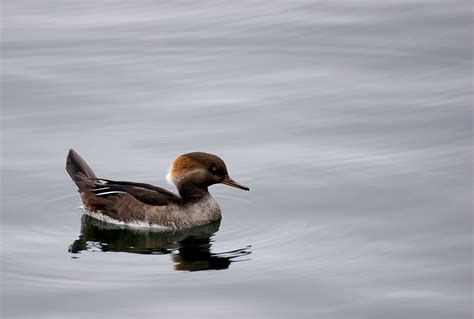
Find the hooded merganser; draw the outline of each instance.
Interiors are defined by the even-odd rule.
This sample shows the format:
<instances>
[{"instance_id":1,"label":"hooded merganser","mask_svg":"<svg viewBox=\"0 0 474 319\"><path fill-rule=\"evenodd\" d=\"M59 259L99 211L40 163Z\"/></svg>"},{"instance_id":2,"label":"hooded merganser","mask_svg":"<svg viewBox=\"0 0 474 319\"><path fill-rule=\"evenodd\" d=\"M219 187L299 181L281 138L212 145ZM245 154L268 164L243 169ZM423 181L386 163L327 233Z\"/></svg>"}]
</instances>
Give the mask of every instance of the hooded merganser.
<instances>
[{"instance_id":1,"label":"hooded merganser","mask_svg":"<svg viewBox=\"0 0 474 319\"><path fill-rule=\"evenodd\" d=\"M172 162L167 176L168 180L176 185L179 195L173 193L162 188L148 184L97 178L93 171L84 160L74 150L70 148L66 163L66 169L78 188L86 213L95 218L112 223L140 227L153 227L175 229L189 228L210 223L221 219L221 212L218 204L208 191L208 187L214 184L221 183L248 191L250 189L234 181L229 177L225 163L218 156L202 152L194 152L180 155Z\"/></svg>"}]
</instances>

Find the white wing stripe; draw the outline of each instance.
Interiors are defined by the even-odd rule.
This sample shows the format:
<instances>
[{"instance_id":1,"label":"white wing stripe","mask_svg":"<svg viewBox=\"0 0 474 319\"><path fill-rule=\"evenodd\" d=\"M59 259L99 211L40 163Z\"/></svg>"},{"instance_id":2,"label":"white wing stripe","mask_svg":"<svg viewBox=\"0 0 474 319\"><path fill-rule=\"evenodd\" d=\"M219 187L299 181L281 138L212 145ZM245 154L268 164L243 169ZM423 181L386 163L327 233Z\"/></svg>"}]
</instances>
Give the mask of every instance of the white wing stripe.
<instances>
[{"instance_id":1,"label":"white wing stripe","mask_svg":"<svg viewBox=\"0 0 474 319\"><path fill-rule=\"evenodd\" d=\"M119 191L110 191L108 192L104 192L96 194L98 196L108 195L112 194L125 193L127 192Z\"/></svg>"}]
</instances>

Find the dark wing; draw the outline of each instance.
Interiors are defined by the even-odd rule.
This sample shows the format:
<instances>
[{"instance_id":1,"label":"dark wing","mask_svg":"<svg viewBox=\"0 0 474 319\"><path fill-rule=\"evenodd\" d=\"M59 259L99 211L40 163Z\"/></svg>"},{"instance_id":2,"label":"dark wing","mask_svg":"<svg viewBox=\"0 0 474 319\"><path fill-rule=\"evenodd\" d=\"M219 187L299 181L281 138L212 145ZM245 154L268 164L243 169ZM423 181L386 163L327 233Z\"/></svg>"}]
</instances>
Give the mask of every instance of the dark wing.
<instances>
[{"instance_id":1,"label":"dark wing","mask_svg":"<svg viewBox=\"0 0 474 319\"><path fill-rule=\"evenodd\" d=\"M123 181L116 181L104 179L96 179L95 187L89 191L100 197L106 197L124 193L131 195L143 203L150 205L157 205L159 206L166 205L172 202L178 202L182 199L173 193L166 190L165 189L148 184Z\"/></svg>"}]
</instances>

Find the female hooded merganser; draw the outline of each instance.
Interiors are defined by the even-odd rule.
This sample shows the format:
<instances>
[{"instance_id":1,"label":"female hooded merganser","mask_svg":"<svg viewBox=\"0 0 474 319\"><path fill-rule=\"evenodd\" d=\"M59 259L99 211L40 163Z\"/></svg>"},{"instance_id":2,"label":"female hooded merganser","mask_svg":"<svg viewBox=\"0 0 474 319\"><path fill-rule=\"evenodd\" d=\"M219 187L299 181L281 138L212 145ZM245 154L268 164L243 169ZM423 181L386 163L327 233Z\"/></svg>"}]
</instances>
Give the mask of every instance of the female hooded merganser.
<instances>
[{"instance_id":1,"label":"female hooded merganser","mask_svg":"<svg viewBox=\"0 0 474 319\"><path fill-rule=\"evenodd\" d=\"M67 155L66 170L76 184L87 214L95 218L106 221L111 223L142 227L160 227L174 229L187 228L207 224L221 219L221 212L218 204L208 191L208 187L216 183L220 183L249 191L248 187L238 184L229 177L226 166L222 159L214 155L201 152L193 152L178 156L171 164L167 179L176 185L179 192L179 196L162 188L148 184L123 181L116 181L98 178L87 164L72 148Z\"/></svg>"}]
</instances>

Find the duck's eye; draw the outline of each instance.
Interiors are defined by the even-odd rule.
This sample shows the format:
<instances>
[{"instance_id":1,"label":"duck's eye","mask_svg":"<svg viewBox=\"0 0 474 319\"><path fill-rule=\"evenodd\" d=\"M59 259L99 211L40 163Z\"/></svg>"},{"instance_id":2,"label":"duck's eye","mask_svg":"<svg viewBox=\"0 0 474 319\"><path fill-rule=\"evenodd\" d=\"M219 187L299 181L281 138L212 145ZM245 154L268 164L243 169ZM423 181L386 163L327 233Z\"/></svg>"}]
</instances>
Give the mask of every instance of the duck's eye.
<instances>
[{"instance_id":1,"label":"duck's eye","mask_svg":"<svg viewBox=\"0 0 474 319\"><path fill-rule=\"evenodd\" d=\"M211 168L212 171L216 171L217 169L217 167L213 166Z\"/></svg>"}]
</instances>

